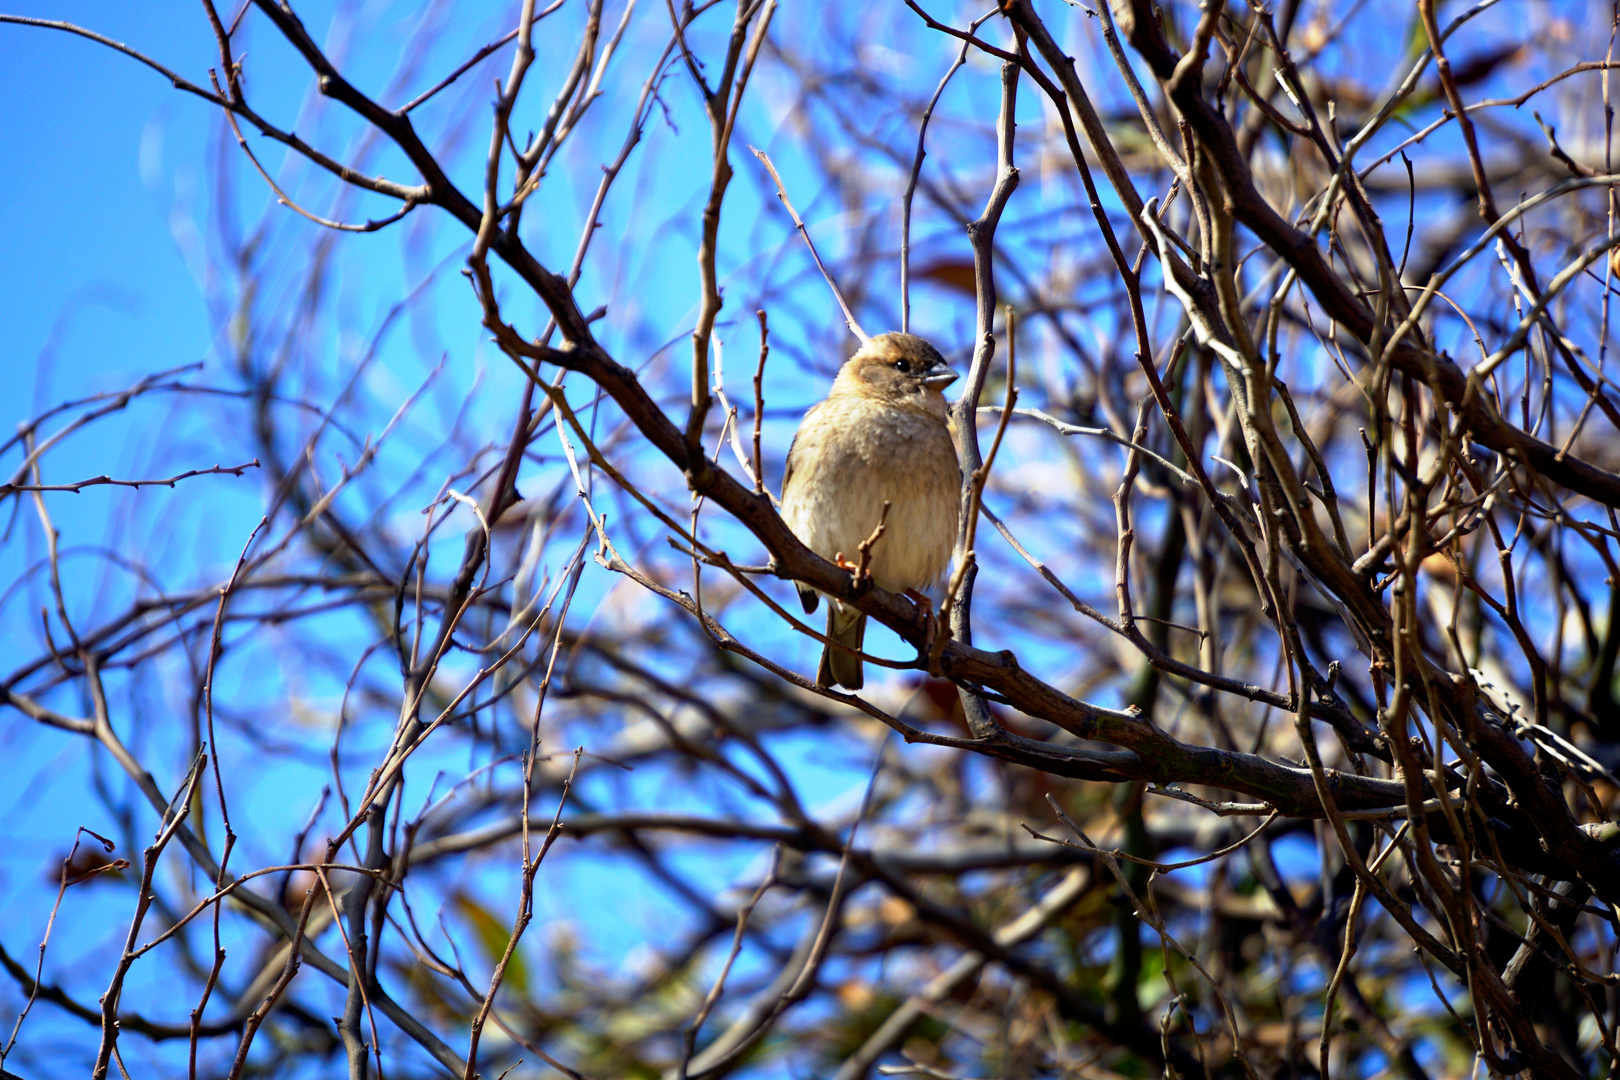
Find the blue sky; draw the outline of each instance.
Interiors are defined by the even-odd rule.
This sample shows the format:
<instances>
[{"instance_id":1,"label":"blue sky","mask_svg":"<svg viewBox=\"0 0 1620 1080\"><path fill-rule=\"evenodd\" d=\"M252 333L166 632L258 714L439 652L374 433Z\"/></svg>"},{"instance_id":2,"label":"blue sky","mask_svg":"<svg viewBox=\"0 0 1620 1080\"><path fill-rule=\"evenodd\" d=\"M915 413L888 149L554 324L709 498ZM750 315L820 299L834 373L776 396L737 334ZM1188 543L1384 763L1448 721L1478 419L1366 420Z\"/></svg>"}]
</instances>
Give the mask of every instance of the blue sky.
<instances>
[{"instance_id":1,"label":"blue sky","mask_svg":"<svg viewBox=\"0 0 1620 1080\"><path fill-rule=\"evenodd\" d=\"M14 166L0 173L0 324L8 329L0 353L8 425L67 398L120 389L155 371L206 362L195 382L232 386L214 341L206 275L218 271L211 244L219 118L207 104L177 92L159 75L90 41L47 30L2 26L0 63L13 85L57 88L31 97L10 93L0 100L0 136ZM449 362L439 381L450 401L479 386L474 422L507 426L519 379L506 360L487 348L457 270L466 235L441 219L432 230L343 238L337 308L344 330L319 334L311 350L332 368L310 388L331 395L381 324L387 304L436 265L443 280L427 313L391 330L366 385L379 402L397 404L442 354ZM6 853L0 860L0 919L14 929L2 939L15 956L31 955L54 894L54 869L80 824L117 838L117 823L91 791L105 779L116 791L124 784L86 740L40 727L12 712L0 722ZM201 478L179 492L100 489L48 498L68 549L123 545L128 525L156 539L175 586L219 579L262 510L262 485L252 478ZM68 442L46 460L47 482L99 475L152 476L243 460L244 432L200 429L169 401L147 398ZM617 963L660 918L659 896L616 860L559 853L543 892L552 911L618 913L588 935L604 958ZM76 21L145 52L200 83L213 57L211 37L197 7L32 6L11 12ZM264 816L270 827L246 840L237 867L283 862L282 847L312 806L326 766L313 759L245 770L233 794L238 812ZM46 979L61 978L77 964L108 972L129 916L129 890L88 886L70 892L54 935ZM582 289L586 307L606 299L678 334L696 293L690 260L674 274L603 239L603 255L631 261L630 292L593 297L590 273ZM655 190L663 213L675 213L704 172L690 168L683 142L659 142L656 130L637 158L650 161L643 175L626 174L608 216L652 212L635 195ZM342 114L311 117L288 88L286 56L262 35L248 48L260 108L286 125L346 137ZM864 765L845 768L819 745L780 747L812 806L862 782ZM223 696L266 677L287 679L289 692L317 710L335 701L332 673L245 667L228 660L218 674ZM176 759L162 745L186 727L187 703L171 697L173 728L159 714L120 720L167 788L178 779ZM11 644L12 665L39 649L37 573L34 594L14 596L0 639ZM0 577L12 582L43 552L30 507L0 554ZM63 1036L82 1043L84 1028L44 1005L30 1019L24 1043L44 1052ZM392 69L390 33L353 44L352 78L383 83ZM252 222L264 211L269 196L229 144L240 216ZM129 1001L159 1002L176 980L161 964L141 964L132 976ZM532 242L549 264L565 267L578 228L574 213ZM269 235L297 250L320 234L316 227L272 207ZM780 260L789 225L747 213L738 235L766 233L763 258ZM783 345L797 336L778 327L777 387L807 403ZM578 209L594 187L594 174L577 182L564 171L552 185L563 205ZM372 760L385 730L353 731L345 747L357 763ZM593 569L578 608L581 622L616 580ZM409 419L419 433L449 426L430 399ZM698 123L689 88L676 84L670 96L682 123ZM299 268L272 265L265 288L291 290ZM670 205L654 178L676 169L680 193ZM284 178L282 155L250 135L271 171ZM615 343L629 363L651 344L632 335ZM743 216L754 195L739 183L727 210ZM378 167L403 180L416 178L385 153ZM309 4L299 8L311 27L323 26L329 14ZM514 302L510 317L532 322L538 305ZM475 74L482 84L507 61L504 51ZM134 837L149 835L148 810L137 805ZM645 791L686 792L646 774ZM381 212L374 202L348 207L354 219ZM311 206L325 212L332 197L317 184ZM458 28L475 44L493 35L476 26ZM465 768L464 753L454 751L436 766ZM335 458L354 453L335 437L325 447ZM591 900L640 895L634 908ZM617 128L589 154L617 148ZM15 998L9 986L0 992L8 1021ZM752 323L752 309L740 302L732 314ZM638 85L646 63L637 58L629 69ZM376 6L384 32L401 30ZM354 631L329 622L322 631L337 636Z\"/></svg>"},{"instance_id":2,"label":"blue sky","mask_svg":"<svg viewBox=\"0 0 1620 1080\"><path fill-rule=\"evenodd\" d=\"M28 403L113 386L129 372L147 372L201 359L208 348L207 323L197 288L169 229L171 200L206 181L195 166L173 175L163 165L196 152L207 106L181 98L160 76L92 42L55 32L8 26L0 34L0 58L12 87L33 87L34 93L7 93L0 102L0 131L11 166L0 172L0 239L0 324L8 328L0 353L0 371L10 389L8 415L20 420ZM69 20L83 18L107 35L181 62L196 61L197 19L154 19L138 5L31 5L9 7L14 13ZM37 359L54 336L64 366L36 384Z\"/></svg>"}]
</instances>

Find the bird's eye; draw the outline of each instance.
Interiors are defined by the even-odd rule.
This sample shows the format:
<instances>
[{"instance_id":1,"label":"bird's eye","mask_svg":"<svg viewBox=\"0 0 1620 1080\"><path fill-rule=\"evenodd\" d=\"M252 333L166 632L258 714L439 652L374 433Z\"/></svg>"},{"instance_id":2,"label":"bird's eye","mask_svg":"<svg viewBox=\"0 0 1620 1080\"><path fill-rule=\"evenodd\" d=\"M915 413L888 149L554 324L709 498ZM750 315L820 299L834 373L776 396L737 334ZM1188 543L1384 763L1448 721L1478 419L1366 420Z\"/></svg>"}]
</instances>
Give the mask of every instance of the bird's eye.
<instances>
[{"instance_id":1,"label":"bird's eye","mask_svg":"<svg viewBox=\"0 0 1620 1080\"><path fill-rule=\"evenodd\" d=\"M909 373L911 369L911 365L909 361L905 359L899 359L895 364L896 369L903 373Z\"/></svg>"}]
</instances>

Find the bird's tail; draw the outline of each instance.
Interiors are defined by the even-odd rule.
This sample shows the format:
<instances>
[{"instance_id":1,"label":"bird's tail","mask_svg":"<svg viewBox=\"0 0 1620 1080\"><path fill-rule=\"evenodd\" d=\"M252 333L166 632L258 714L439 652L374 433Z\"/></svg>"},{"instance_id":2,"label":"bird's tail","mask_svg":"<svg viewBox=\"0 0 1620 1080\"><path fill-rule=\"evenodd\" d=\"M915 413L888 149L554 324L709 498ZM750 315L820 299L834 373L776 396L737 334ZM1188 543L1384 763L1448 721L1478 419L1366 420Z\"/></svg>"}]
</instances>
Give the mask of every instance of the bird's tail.
<instances>
[{"instance_id":1,"label":"bird's tail","mask_svg":"<svg viewBox=\"0 0 1620 1080\"><path fill-rule=\"evenodd\" d=\"M817 686L827 687L841 685L850 690L860 690L864 684L863 662L857 655L826 645L821 657L817 675ZM831 601L828 606L826 636L840 644L858 652L862 647L867 616L857 609Z\"/></svg>"}]
</instances>

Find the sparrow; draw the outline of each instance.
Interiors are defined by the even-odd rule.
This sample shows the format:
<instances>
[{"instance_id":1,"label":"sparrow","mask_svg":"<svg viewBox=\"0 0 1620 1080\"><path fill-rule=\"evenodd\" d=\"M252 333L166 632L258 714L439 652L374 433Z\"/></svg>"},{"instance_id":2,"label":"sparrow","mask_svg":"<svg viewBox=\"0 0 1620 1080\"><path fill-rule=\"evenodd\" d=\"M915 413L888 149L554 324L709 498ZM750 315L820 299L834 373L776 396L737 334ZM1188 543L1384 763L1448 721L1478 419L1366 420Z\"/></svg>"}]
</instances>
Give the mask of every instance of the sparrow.
<instances>
[{"instance_id":1,"label":"sparrow","mask_svg":"<svg viewBox=\"0 0 1620 1080\"><path fill-rule=\"evenodd\" d=\"M942 390L958 377L927 341L908 333L885 333L868 340L841 368L826 399L806 412L787 455L780 512L791 530L810 550L849 569L859 569L860 549L882 522L885 531L871 547L867 569L872 583L887 591L911 593L920 603L927 600L920 593L936 583L950 560L958 529L961 475ZM816 678L818 686L860 689L864 681L860 651L866 623L865 614L830 597L825 636L852 651L824 645ZM802 584L797 587L806 614L815 612L819 592Z\"/></svg>"}]
</instances>

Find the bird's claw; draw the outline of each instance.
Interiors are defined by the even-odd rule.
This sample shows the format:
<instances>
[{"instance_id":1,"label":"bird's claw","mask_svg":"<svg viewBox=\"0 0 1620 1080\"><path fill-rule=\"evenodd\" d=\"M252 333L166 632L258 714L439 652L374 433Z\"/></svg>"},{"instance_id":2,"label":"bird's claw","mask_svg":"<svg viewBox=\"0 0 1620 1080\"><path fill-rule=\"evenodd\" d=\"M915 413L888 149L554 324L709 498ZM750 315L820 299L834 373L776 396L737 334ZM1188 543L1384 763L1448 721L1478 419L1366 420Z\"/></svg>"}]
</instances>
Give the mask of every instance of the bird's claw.
<instances>
[{"instance_id":1,"label":"bird's claw","mask_svg":"<svg viewBox=\"0 0 1620 1080\"><path fill-rule=\"evenodd\" d=\"M924 641L919 657L930 676L939 678L940 672L936 670L937 660L935 655L939 628L939 624L931 597L914 589L907 589L903 595L912 600L921 611L924 621Z\"/></svg>"},{"instance_id":2,"label":"bird's claw","mask_svg":"<svg viewBox=\"0 0 1620 1080\"><path fill-rule=\"evenodd\" d=\"M850 572L852 576L852 586L856 595L862 595L872 587L872 576L869 569L865 569L858 563L852 562L844 556L843 551L836 552L832 561L839 567Z\"/></svg>"}]
</instances>

